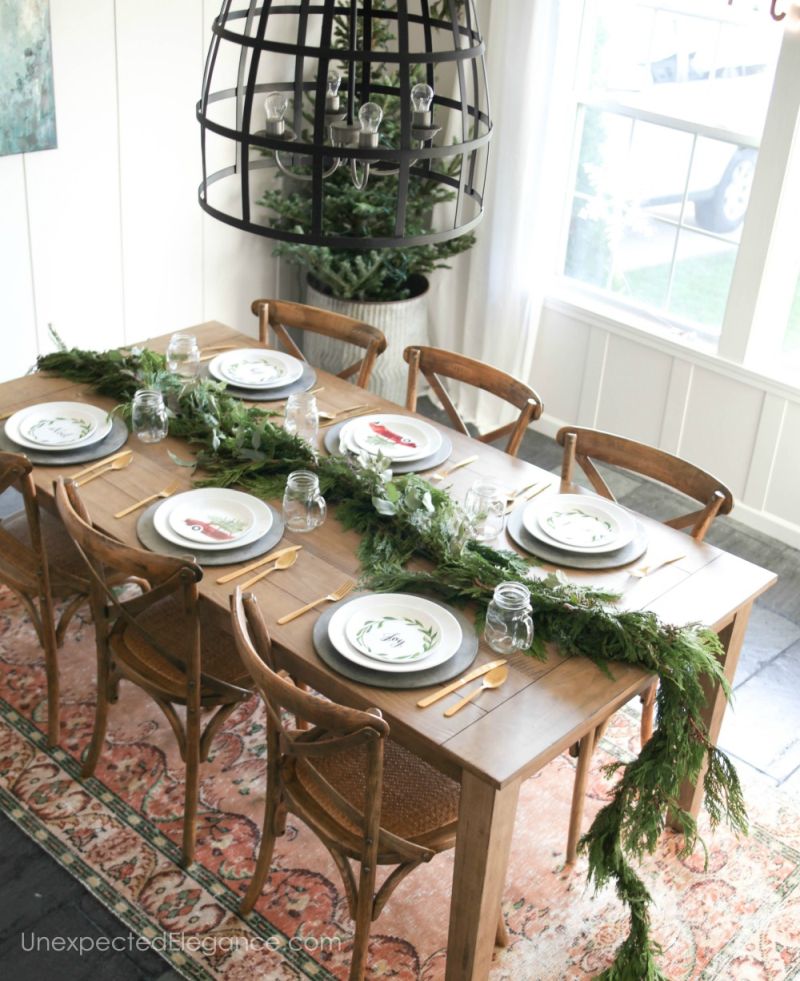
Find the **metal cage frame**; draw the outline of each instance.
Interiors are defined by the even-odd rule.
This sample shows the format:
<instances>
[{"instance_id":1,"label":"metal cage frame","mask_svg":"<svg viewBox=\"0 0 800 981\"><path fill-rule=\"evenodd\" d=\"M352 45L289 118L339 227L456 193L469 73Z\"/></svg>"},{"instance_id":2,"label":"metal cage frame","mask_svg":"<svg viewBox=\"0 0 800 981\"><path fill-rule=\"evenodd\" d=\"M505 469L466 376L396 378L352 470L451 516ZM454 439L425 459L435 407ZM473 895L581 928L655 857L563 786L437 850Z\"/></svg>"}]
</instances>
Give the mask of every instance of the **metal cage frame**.
<instances>
[{"instance_id":1,"label":"metal cage frame","mask_svg":"<svg viewBox=\"0 0 800 981\"><path fill-rule=\"evenodd\" d=\"M478 27L473 0L444 0L448 19L433 16L430 0L397 0L395 9L376 8L371 0L298 0L292 3L252 0L240 9L232 10L234 0L224 0L214 23L196 115L201 127L202 181L197 192L200 206L210 215L234 227L285 242L345 249L376 249L434 244L472 232L482 218L489 142L492 134L485 66L485 46ZM398 178L393 236L358 238L324 231L324 174L333 157L375 167ZM251 196L251 172L276 166L275 151L301 156L310 168L311 223L303 232L280 229L253 219ZM356 103L365 104L373 94L397 96L400 107L400 146L342 146L326 140L330 124L325 99L328 73L333 64L344 64L345 102L342 114L351 125L356 115ZM410 96L413 70L423 65L427 83L433 86L438 66L453 65L460 99L435 94L434 108L458 115L460 134L453 143L435 147L432 138L413 143ZM281 90L293 95L293 133L302 134L305 96L313 94L312 142L267 134L250 128L255 96ZM416 235L405 234L407 204L416 181L434 181L456 194L449 226ZM213 91L218 55L222 41L240 46L236 86ZM292 55L295 73L291 80L270 83L257 81L262 55ZM240 213L230 214L209 202L209 187L225 179L238 181ZM209 174L207 143L209 133L228 141L233 163ZM267 38L271 17L297 16L297 36L294 43ZM370 50L374 24L378 18L396 29L397 51ZM209 108L224 100L234 100L236 127L211 119ZM371 76L372 64L397 66L398 85L376 85ZM335 18L347 18L349 39L347 48L332 48ZM460 158L455 177L434 169L434 161L443 158ZM320 45L308 44L309 17L321 16ZM409 51L412 27L424 37L424 50ZM433 41L448 37L451 45L436 50ZM316 63L315 80L307 79L307 64ZM476 104L467 98L470 81ZM364 45L358 48L359 24ZM253 148L263 154L251 159ZM486 154L481 168L478 155ZM415 2L418 12L408 9Z\"/></svg>"}]
</instances>

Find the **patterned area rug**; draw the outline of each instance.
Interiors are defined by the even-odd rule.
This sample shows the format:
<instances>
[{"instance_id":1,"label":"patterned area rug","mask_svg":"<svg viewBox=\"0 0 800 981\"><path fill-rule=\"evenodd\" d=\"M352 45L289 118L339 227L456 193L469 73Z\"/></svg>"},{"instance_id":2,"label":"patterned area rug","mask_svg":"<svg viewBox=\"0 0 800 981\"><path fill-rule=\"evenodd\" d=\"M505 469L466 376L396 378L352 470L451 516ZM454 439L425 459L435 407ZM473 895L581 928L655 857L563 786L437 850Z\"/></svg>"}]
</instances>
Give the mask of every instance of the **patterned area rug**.
<instances>
[{"instance_id":1,"label":"patterned area rug","mask_svg":"<svg viewBox=\"0 0 800 981\"><path fill-rule=\"evenodd\" d=\"M188 871L178 866L184 775L172 733L152 701L125 681L111 713L108 741L95 779L80 782L78 761L91 732L94 682L93 626L86 616L75 618L61 656L63 695L62 749L47 751L44 738L45 682L43 659L31 626L13 595L0 590L0 805L10 817L187 978L249 981L253 978L328 981L347 978L351 931L340 877L326 852L300 821L290 817L286 836L279 841L264 896L247 923L237 917L236 904L249 879L258 842L264 787L264 711L255 699L241 707L215 741L212 760L202 767L198 860ZM749 839L737 841L725 831L708 838L711 859L705 870L701 854L679 861L677 837L668 833L644 871L655 899L654 924L664 952L662 964L670 978L771 979L800 977L800 815L796 804L760 790L748 795L753 827ZM573 765L565 755L523 786L503 907L512 945L496 954L491 981L555 981L590 978L607 965L627 926L613 893L594 894L585 886L585 862L566 870L563 862ZM443 977L453 853L444 853L404 881L373 928L368 977L408 981L437 981ZM629 757L636 747L637 727L633 709L617 716L597 753L596 775L602 762ZM586 818L600 806L608 786L595 775Z\"/></svg>"}]
</instances>

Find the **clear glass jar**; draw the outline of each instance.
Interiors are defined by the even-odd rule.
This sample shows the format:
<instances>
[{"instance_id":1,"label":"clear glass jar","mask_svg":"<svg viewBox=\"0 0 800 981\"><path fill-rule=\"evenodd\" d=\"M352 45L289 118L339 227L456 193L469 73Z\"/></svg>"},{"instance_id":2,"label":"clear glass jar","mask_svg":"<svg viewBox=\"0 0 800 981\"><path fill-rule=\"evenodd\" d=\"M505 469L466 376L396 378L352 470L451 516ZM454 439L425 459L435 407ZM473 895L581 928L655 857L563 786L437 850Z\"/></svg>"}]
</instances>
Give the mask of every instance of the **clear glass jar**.
<instances>
[{"instance_id":1,"label":"clear glass jar","mask_svg":"<svg viewBox=\"0 0 800 981\"><path fill-rule=\"evenodd\" d=\"M132 430L143 443L155 443L165 438L168 432L168 414L161 391L143 389L136 392L133 399L132 408Z\"/></svg>"},{"instance_id":2,"label":"clear glass jar","mask_svg":"<svg viewBox=\"0 0 800 981\"><path fill-rule=\"evenodd\" d=\"M167 366L170 371L188 379L193 378L197 375L200 362L200 352L196 337L190 334L176 333L170 339L166 353Z\"/></svg>"},{"instance_id":3,"label":"clear glass jar","mask_svg":"<svg viewBox=\"0 0 800 981\"><path fill-rule=\"evenodd\" d=\"M285 409L285 420L284 427L285 431L301 438L310 444L315 445L319 430L319 417L316 397L308 393L295 393L288 397Z\"/></svg>"},{"instance_id":4,"label":"clear glass jar","mask_svg":"<svg viewBox=\"0 0 800 981\"><path fill-rule=\"evenodd\" d=\"M319 491L319 481L317 476L309 471L301 470L289 473L283 500L283 517L289 530L302 533L311 531L321 525L326 517L326 503Z\"/></svg>"},{"instance_id":5,"label":"clear glass jar","mask_svg":"<svg viewBox=\"0 0 800 981\"><path fill-rule=\"evenodd\" d=\"M503 654L508 654L529 648L533 639L533 623L529 589L522 584L515 582L505 582L497 585L487 611L484 639L494 651Z\"/></svg>"},{"instance_id":6,"label":"clear glass jar","mask_svg":"<svg viewBox=\"0 0 800 981\"><path fill-rule=\"evenodd\" d=\"M505 520L506 495L499 485L487 480L482 479L475 482L465 496L464 509L471 521L473 537L480 541L489 541L495 538L503 531Z\"/></svg>"}]
</instances>

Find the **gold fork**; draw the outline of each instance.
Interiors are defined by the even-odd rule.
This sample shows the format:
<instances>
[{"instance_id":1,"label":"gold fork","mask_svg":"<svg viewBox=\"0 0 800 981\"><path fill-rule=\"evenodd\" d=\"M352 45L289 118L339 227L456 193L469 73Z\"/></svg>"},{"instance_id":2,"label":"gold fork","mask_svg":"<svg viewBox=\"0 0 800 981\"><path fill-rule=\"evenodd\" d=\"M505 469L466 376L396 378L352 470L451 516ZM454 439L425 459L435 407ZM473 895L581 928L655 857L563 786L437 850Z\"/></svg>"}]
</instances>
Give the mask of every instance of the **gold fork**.
<instances>
[{"instance_id":1,"label":"gold fork","mask_svg":"<svg viewBox=\"0 0 800 981\"><path fill-rule=\"evenodd\" d=\"M685 558L685 554L679 554L661 561L655 562L650 565L637 568L630 572L630 576L638 579L642 579L648 576L666 566Z\"/></svg>"},{"instance_id":2,"label":"gold fork","mask_svg":"<svg viewBox=\"0 0 800 981\"><path fill-rule=\"evenodd\" d=\"M75 481L76 486L82 486L91 481L112 471L122 470L131 464L133 456L115 460L107 466L89 473L88 475Z\"/></svg>"},{"instance_id":3,"label":"gold fork","mask_svg":"<svg viewBox=\"0 0 800 981\"><path fill-rule=\"evenodd\" d=\"M449 476L457 470L461 468L469 465L479 459L478 455L473 455L462 460L443 471L436 471L430 475L430 480L442 480Z\"/></svg>"},{"instance_id":4,"label":"gold fork","mask_svg":"<svg viewBox=\"0 0 800 981\"><path fill-rule=\"evenodd\" d=\"M334 412L320 410L318 414L321 420L333 420L347 413L357 411L355 410L364 409L369 407L367 403L363 403L361 404L353 405Z\"/></svg>"},{"instance_id":5,"label":"gold fork","mask_svg":"<svg viewBox=\"0 0 800 981\"><path fill-rule=\"evenodd\" d=\"M167 498L176 492L182 486L182 480L178 477L160 491L145 498L116 513L114 518L122 518L144 506L160 498Z\"/></svg>"},{"instance_id":6,"label":"gold fork","mask_svg":"<svg viewBox=\"0 0 800 981\"><path fill-rule=\"evenodd\" d=\"M348 580L337 589L331 593L301 607L283 616L277 620L278 624L282 625L291 621L324 602L336 602L342 599L355 589L356 585L355 580Z\"/></svg>"}]
</instances>

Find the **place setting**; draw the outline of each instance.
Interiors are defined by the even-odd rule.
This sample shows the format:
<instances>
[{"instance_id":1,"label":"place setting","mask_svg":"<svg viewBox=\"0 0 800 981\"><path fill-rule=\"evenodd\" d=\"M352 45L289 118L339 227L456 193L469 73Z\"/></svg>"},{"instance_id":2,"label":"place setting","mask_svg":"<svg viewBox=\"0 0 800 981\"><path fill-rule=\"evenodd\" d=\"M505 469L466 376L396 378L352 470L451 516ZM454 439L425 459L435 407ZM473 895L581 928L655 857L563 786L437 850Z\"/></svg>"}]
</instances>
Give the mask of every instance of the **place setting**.
<instances>
[{"instance_id":1,"label":"place setting","mask_svg":"<svg viewBox=\"0 0 800 981\"><path fill-rule=\"evenodd\" d=\"M151 551L174 556L195 555L202 566L227 565L259 557L281 541L285 527L283 516L273 507L250 494L226 488L199 488L169 495L150 504L137 520L136 531L140 543ZM140 505L133 505L127 512Z\"/></svg>"},{"instance_id":2,"label":"place setting","mask_svg":"<svg viewBox=\"0 0 800 981\"><path fill-rule=\"evenodd\" d=\"M533 498L522 508L513 509L508 516L507 530L512 540L526 552L559 566L583 569L602 569L623 566L641 557L647 549L648 539L644 526L628 511L613 501L585 494L556 494Z\"/></svg>"},{"instance_id":3,"label":"place setting","mask_svg":"<svg viewBox=\"0 0 800 981\"><path fill-rule=\"evenodd\" d=\"M123 420L94 405L77 402L59 401L28 406L12 414L4 421L0 430L0 448L8 452L23 453L36 465L62 466L96 460L106 457L118 450L127 442L129 429Z\"/></svg>"},{"instance_id":4,"label":"place setting","mask_svg":"<svg viewBox=\"0 0 800 981\"><path fill-rule=\"evenodd\" d=\"M211 359L205 369L210 377L226 384L228 394L245 400L270 402L284 399L295 394L309 391L316 382L316 371L306 362L280 351L263 348L238 348L220 353Z\"/></svg>"},{"instance_id":5,"label":"place setting","mask_svg":"<svg viewBox=\"0 0 800 981\"><path fill-rule=\"evenodd\" d=\"M385 688L408 689L421 688L447 681L469 668L478 653L478 639L473 626L463 613L452 607L415 594L397 593L369 593L348 597L356 583L351 584L345 595L319 615L312 632L315 650L324 663L349 679L363 684ZM279 619L278 623L288 622L324 601L326 597Z\"/></svg>"},{"instance_id":6,"label":"place setting","mask_svg":"<svg viewBox=\"0 0 800 981\"><path fill-rule=\"evenodd\" d=\"M451 441L447 435L423 420L407 415L380 413L373 413L346 420L327 429L324 439L324 446L331 455L345 455L380 454L390 460L393 472L400 474L424 471L438 466L448 459L453 449Z\"/></svg>"}]
</instances>

